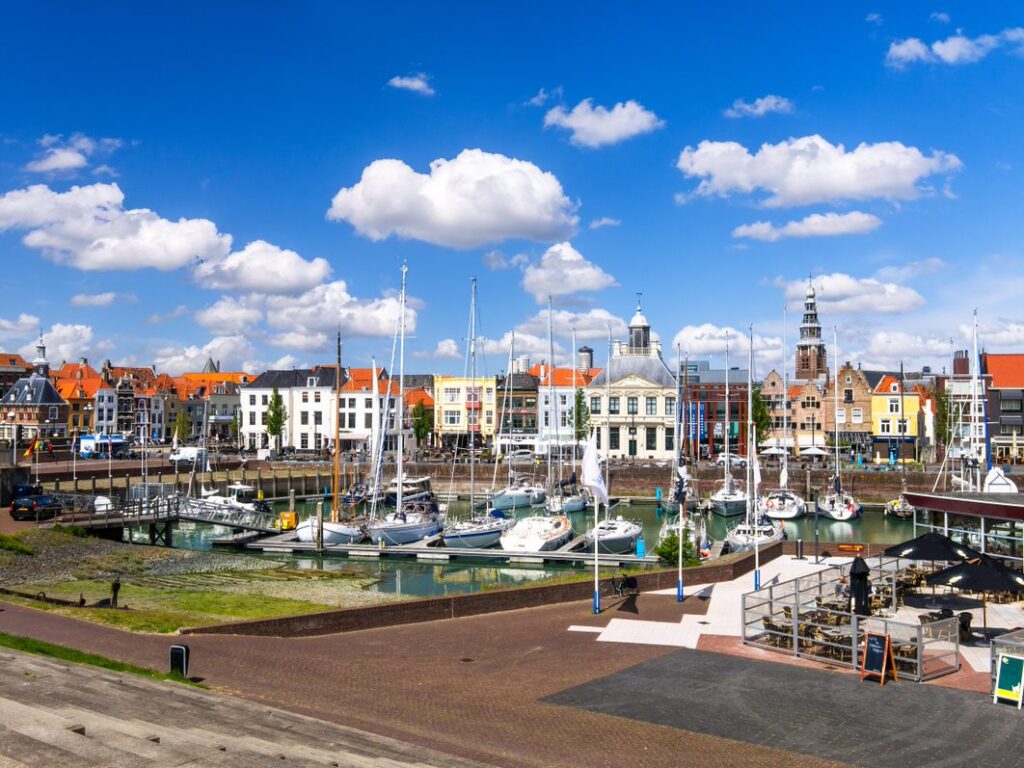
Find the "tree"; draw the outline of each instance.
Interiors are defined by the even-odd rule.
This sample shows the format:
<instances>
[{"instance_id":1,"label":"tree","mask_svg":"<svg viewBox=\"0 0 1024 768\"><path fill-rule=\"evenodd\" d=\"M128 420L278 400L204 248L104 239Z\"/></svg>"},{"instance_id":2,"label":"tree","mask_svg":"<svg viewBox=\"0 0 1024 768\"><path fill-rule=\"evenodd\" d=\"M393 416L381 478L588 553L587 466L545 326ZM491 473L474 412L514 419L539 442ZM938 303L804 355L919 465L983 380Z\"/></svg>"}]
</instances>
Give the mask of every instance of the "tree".
<instances>
[{"instance_id":1,"label":"tree","mask_svg":"<svg viewBox=\"0 0 1024 768\"><path fill-rule=\"evenodd\" d=\"M580 388L576 388L573 412L574 435L576 442L587 438L589 433L590 411L585 398L584 391Z\"/></svg>"},{"instance_id":2,"label":"tree","mask_svg":"<svg viewBox=\"0 0 1024 768\"><path fill-rule=\"evenodd\" d=\"M421 446L426 442L433 430L433 409L427 409L421 401L413 408L412 415L412 427L414 435L417 441L417 445Z\"/></svg>"},{"instance_id":3,"label":"tree","mask_svg":"<svg viewBox=\"0 0 1024 768\"><path fill-rule=\"evenodd\" d=\"M654 550L660 561L666 564L676 564L678 560L678 534L673 532L659 543ZM683 528L683 566L694 566L700 564L700 560L690 536L689 529Z\"/></svg>"},{"instance_id":4,"label":"tree","mask_svg":"<svg viewBox=\"0 0 1024 768\"><path fill-rule=\"evenodd\" d=\"M239 420L239 413L236 409L228 426L229 434L231 435L233 442L238 443L238 438L240 425Z\"/></svg>"},{"instance_id":5,"label":"tree","mask_svg":"<svg viewBox=\"0 0 1024 768\"><path fill-rule=\"evenodd\" d=\"M935 428L938 443L942 445L944 450L948 449L951 441L953 432L950 420L950 400L948 391L941 389L934 393L936 405Z\"/></svg>"},{"instance_id":6,"label":"tree","mask_svg":"<svg viewBox=\"0 0 1024 768\"><path fill-rule=\"evenodd\" d=\"M755 442L759 445L762 441L766 439L772 427L772 417L767 403L762 396L760 388L755 388L752 393L752 413L751 417L755 428Z\"/></svg>"},{"instance_id":7,"label":"tree","mask_svg":"<svg viewBox=\"0 0 1024 768\"><path fill-rule=\"evenodd\" d=\"M276 450L281 451L281 438L288 416L287 411L277 387L273 387L266 413L265 429L268 436L275 439Z\"/></svg>"},{"instance_id":8,"label":"tree","mask_svg":"<svg viewBox=\"0 0 1024 768\"><path fill-rule=\"evenodd\" d=\"M189 437L190 427L190 421L187 414L184 410L179 410L175 419L172 436L176 436L179 441L183 441Z\"/></svg>"}]
</instances>

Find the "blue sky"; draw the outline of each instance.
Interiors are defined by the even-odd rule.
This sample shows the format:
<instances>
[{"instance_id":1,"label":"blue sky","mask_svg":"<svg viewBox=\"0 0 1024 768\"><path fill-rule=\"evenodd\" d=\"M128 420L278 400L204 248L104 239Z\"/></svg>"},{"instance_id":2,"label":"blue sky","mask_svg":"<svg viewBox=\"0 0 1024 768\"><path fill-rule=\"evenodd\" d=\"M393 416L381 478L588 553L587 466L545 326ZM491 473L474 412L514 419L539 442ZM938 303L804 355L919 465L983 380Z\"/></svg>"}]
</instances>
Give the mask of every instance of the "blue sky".
<instances>
[{"instance_id":1,"label":"blue sky","mask_svg":"<svg viewBox=\"0 0 1024 768\"><path fill-rule=\"evenodd\" d=\"M0 133L0 287L8 299L0 313L0 346L20 350L42 329L57 360L85 355L181 371L212 355L229 368L330 362L333 330L341 322L349 365L389 355L401 262L409 264L410 370L461 371L471 275L479 278L481 326L491 372L504 368L509 330L516 329L521 350L543 355L546 293L553 293L559 350L569 349L571 327L602 356L609 323L618 335L641 290L645 312L667 349L678 343L693 355L722 353L724 329L755 327L758 369L781 365L782 305L798 306L807 275L814 275L825 325L838 325L843 356L870 365L943 365L951 339L963 346L973 309L978 306L984 346L1011 351L1024 343L1020 238L1024 20L1012 4L792 4L785 13L757 4L591 4L584 14L571 5L520 3L497 9L462 5L384 4L353 11L336 4L109 4L102 10L41 2L3 10L0 57L8 74ZM788 351L798 319L791 310Z\"/></svg>"}]
</instances>

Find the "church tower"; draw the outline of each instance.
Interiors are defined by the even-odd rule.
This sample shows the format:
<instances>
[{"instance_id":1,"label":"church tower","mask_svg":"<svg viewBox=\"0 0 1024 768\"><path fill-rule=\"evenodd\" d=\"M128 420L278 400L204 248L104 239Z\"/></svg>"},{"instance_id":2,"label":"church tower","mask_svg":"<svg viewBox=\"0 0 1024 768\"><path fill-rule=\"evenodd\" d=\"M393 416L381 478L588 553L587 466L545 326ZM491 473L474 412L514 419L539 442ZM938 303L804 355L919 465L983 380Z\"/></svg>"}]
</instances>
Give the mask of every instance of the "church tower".
<instances>
[{"instance_id":1,"label":"church tower","mask_svg":"<svg viewBox=\"0 0 1024 768\"><path fill-rule=\"evenodd\" d=\"M800 338L797 344L795 374L798 379L807 380L813 380L828 373L826 347L822 339L821 327L817 311L815 290L809 278L805 296L804 311L800 329Z\"/></svg>"},{"instance_id":2,"label":"church tower","mask_svg":"<svg viewBox=\"0 0 1024 768\"><path fill-rule=\"evenodd\" d=\"M646 318L642 312L639 294L638 296L636 311L629 324L629 350L630 354L642 355L648 354L651 346L650 341L650 326Z\"/></svg>"}]
</instances>

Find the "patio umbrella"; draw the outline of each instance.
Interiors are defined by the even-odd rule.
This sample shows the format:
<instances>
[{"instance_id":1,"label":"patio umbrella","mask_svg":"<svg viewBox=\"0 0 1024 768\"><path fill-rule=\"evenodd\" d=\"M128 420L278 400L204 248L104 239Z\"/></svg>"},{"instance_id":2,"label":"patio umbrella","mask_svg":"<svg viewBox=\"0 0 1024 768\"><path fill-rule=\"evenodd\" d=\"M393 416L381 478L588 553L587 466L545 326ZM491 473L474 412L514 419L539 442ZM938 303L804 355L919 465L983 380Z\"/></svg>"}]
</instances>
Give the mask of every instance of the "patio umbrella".
<instances>
[{"instance_id":1,"label":"patio umbrella","mask_svg":"<svg viewBox=\"0 0 1024 768\"><path fill-rule=\"evenodd\" d=\"M870 573L870 568L864 559L858 555L852 563L850 570L850 593L853 603L853 612L862 616L870 615L870 601L868 577Z\"/></svg>"},{"instance_id":2,"label":"patio umbrella","mask_svg":"<svg viewBox=\"0 0 1024 768\"><path fill-rule=\"evenodd\" d=\"M800 455L805 456L829 456L828 452L825 451L815 446L812 446L801 450Z\"/></svg>"},{"instance_id":3,"label":"patio umbrella","mask_svg":"<svg viewBox=\"0 0 1024 768\"><path fill-rule=\"evenodd\" d=\"M781 448L775 447L770 447L760 452L760 455L765 456L772 456L783 455L787 452Z\"/></svg>"},{"instance_id":4,"label":"patio umbrella","mask_svg":"<svg viewBox=\"0 0 1024 768\"><path fill-rule=\"evenodd\" d=\"M914 560L943 561L951 562L976 559L983 557L980 553L964 545L956 543L948 537L936 532L931 531L906 542L888 547L883 553L883 556Z\"/></svg>"},{"instance_id":5,"label":"patio umbrella","mask_svg":"<svg viewBox=\"0 0 1024 768\"><path fill-rule=\"evenodd\" d=\"M959 590L983 594L983 622L987 630L987 595L994 593L1010 593L1016 595L1024 593L1024 575L987 556L980 556L929 575L925 580L931 585L945 585Z\"/></svg>"}]
</instances>

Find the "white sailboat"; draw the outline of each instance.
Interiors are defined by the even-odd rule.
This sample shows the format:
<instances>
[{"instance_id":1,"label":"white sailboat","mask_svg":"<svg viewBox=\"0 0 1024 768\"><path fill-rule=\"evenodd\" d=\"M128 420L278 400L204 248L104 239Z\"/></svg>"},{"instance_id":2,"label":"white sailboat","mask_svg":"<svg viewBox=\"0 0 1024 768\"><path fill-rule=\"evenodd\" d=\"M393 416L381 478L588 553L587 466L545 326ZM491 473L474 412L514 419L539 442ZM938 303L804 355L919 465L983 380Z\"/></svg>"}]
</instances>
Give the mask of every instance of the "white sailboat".
<instances>
[{"instance_id":1,"label":"white sailboat","mask_svg":"<svg viewBox=\"0 0 1024 768\"><path fill-rule=\"evenodd\" d=\"M724 475L710 498L713 512L721 516L730 517L744 514L747 506L748 494L732 477L730 463L731 462L729 437L731 422L731 410L729 380L729 357L728 334L726 334L725 365L725 408L724 441Z\"/></svg>"},{"instance_id":2,"label":"white sailboat","mask_svg":"<svg viewBox=\"0 0 1024 768\"><path fill-rule=\"evenodd\" d=\"M586 544L588 549L593 549L595 536L597 540L597 547L600 552L612 554L626 554L634 552L638 540L642 534L642 528L638 523L625 519L621 516L610 518L606 516L596 527L589 529L585 535Z\"/></svg>"},{"instance_id":3,"label":"white sailboat","mask_svg":"<svg viewBox=\"0 0 1024 768\"><path fill-rule=\"evenodd\" d=\"M748 366L747 438L748 454L747 468L749 475L751 493L748 495L745 520L729 530L726 537L730 552L737 552L760 548L782 540L785 536L783 526L760 514L756 501L760 484L760 471L756 451L756 432L753 420L752 398L753 382L753 335L751 326L749 343L750 347Z\"/></svg>"},{"instance_id":4,"label":"white sailboat","mask_svg":"<svg viewBox=\"0 0 1024 768\"><path fill-rule=\"evenodd\" d=\"M833 489L816 501L816 509L818 514L839 521L849 521L860 517L863 511L863 505L851 494L843 490L841 479L841 466L838 416L839 390L838 381L834 381L834 415L835 433L834 437L835 451L835 474L833 478ZM835 376L839 372L837 332L834 328L834 354Z\"/></svg>"},{"instance_id":5,"label":"white sailboat","mask_svg":"<svg viewBox=\"0 0 1024 768\"><path fill-rule=\"evenodd\" d=\"M779 477L779 488L768 491L760 501L761 512L766 516L772 519L783 520L792 520L802 517L806 511L806 503L804 499L788 488L788 460L790 449L786 443L783 447L781 466ZM783 368L783 442L787 442L789 430L788 421L789 402L788 381L788 367L784 358ZM783 348L786 348L785 316L784 312Z\"/></svg>"},{"instance_id":6,"label":"white sailboat","mask_svg":"<svg viewBox=\"0 0 1024 768\"><path fill-rule=\"evenodd\" d=\"M475 508L475 447L472 430L470 433L469 467L470 471L470 497L469 502L470 518L448 522L443 530L442 539L445 547L485 548L497 544L503 533L514 525L514 520L506 518L502 513L476 515L472 513ZM479 397L476 384L476 345L476 317L477 281L475 277L471 279L471 299L469 345L469 354L471 365L470 390L474 396Z\"/></svg>"},{"instance_id":7,"label":"white sailboat","mask_svg":"<svg viewBox=\"0 0 1024 768\"><path fill-rule=\"evenodd\" d=\"M384 543L394 545L412 543L440 532L442 525L436 503L432 498L419 498L407 503L403 496L406 478L403 471L405 447L404 442L405 431L404 420L404 359L406 312L406 279L408 268L403 263L400 299L399 340L399 389L395 409L395 422L397 426L397 459L396 476L399 480L395 485L396 500L395 509L382 517L373 517L367 526L370 537L374 544ZM381 422L387 424L386 418Z\"/></svg>"},{"instance_id":8,"label":"white sailboat","mask_svg":"<svg viewBox=\"0 0 1024 768\"><path fill-rule=\"evenodd\" d=\"M552 406L554 410L556 437L555 441L559 448L559 482L548 498L545 508L550 514L565 514L583 512L587 506L587 498L576 484L577 475L574 468L570 481L562 482L562 469L563 453L559 433L561 422L553 394L552 395ZM575 466L577 442L575 435L576 427L575 418L576 366L574 362L573 367L573 395L574 401L573 408L570 412L573 416L570 428L573 433L573 442L574 452L573 461ZM549 379L553 383L556 373L556 369L553 362L548 373ZM572 340L572 350L576 349L575 329L573 329ZM549 325L551 318L551 309L549 301ZM552 394L554 390L552 385Z\"/></svg>"}]
</instances>

